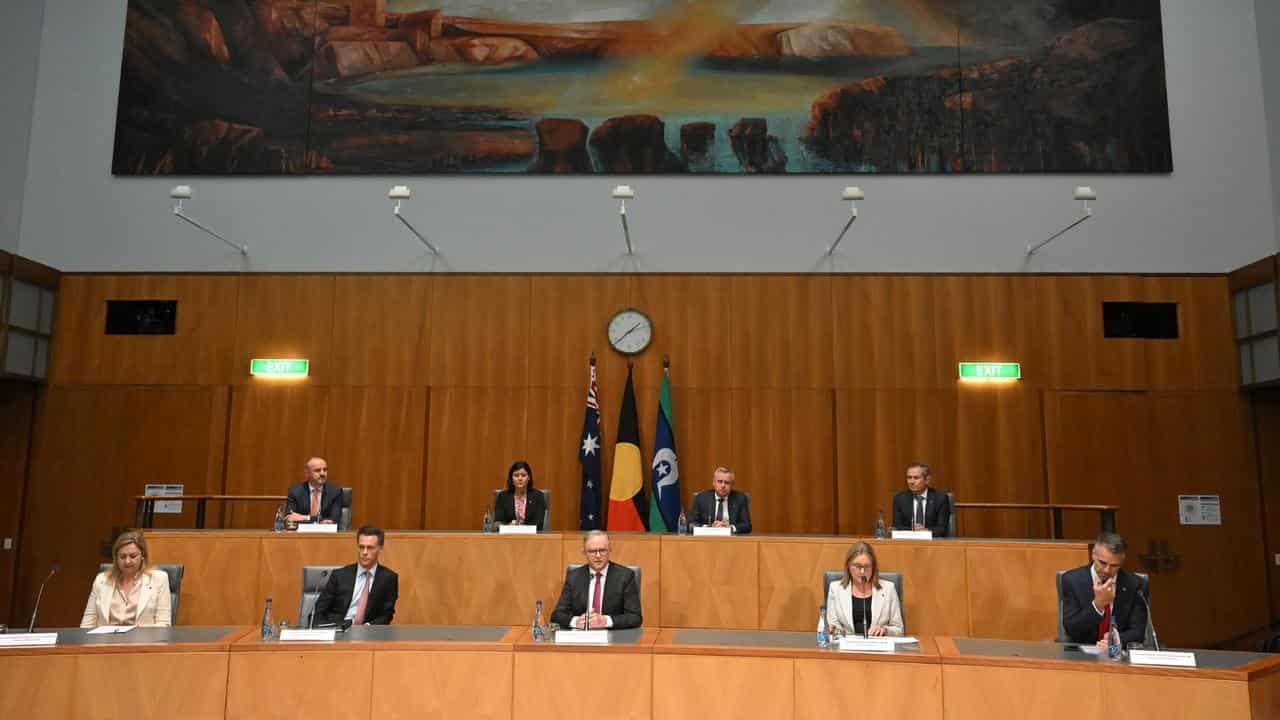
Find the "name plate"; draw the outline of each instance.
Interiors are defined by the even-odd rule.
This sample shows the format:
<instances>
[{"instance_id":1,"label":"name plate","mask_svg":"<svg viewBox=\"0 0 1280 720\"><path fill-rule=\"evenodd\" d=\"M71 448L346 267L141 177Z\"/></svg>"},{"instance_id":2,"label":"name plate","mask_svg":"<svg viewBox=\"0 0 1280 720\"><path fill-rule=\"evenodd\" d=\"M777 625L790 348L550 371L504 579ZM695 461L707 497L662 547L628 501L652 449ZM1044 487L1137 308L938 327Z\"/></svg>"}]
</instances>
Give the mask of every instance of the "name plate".
<instances>
[{"instance_id":1,"label":"name plate","mask_svg":"<svg viewBox=\"0 0 1280 720\"><path fill-rule=\"evenodd\" d=\"M17 633L13 634L6 634L0 635L0 647L20 647L43 646L52 646L56 644L57 640L57 633Z\"/></svg>"},{"instance_id":2,"label":"name plate","mask_svg":"<svg viewBox=\"0 0 1280 720\"><path fill-rule=\"evenodd\" d=\"M336 635L336 628L327 628L325 629L285 629L281 631L278 639L282 642L334 642Z\"/></svg>"},{"instance_id":3,"label":"name plate","mask_svg":"<svg viewBox=\"0 0 1280 720\"><path fill-rule=\"evenodd\" d=\"M526 525L522 524L516 525L504 525L498 525L498 534L505 534L530 535L538 533L536 525Z\"/></svg>"},{"instance_id":4,"label":"name plate","mask_svg":"<svg viewBox=\"0 0 1280 720\"><path fill-rule=\"evenodd\" d=\"M338 529L337 525L332 523L328 524L318 523L300 523L297 527L297 532L302 533L337 533Z\"/></svg>"},{"instance_id":5,"label":"name plate","mask_svg":"<svg viewBox=\"0 0 1280 720\"><path fill-rule=\"evenodd\" d=\"M571 630L560 629L555 634L555 643L560 644L589 645L604 645L609 643L609 631L605 629L583 630Z\"/></svg>"},{"instance_id":6,"label":"name plate","mask_svg":"<svg viewBox=\"0 0 1280 720\"><path fill-rule=\"evenodd\" d=\"M725 537L730 537L732 533L731 528L727 527L695 526L693 529L693 536Z\"/></svg>"},{"instance_id":7,"label":"name plate","mask_svg":"<svg viewBox=\"0 0 1280 720\"><path fill-rule=\"evenodd\" d=\"M1169 666L1178 667L1197 667L1196 659L1194 652L1183 652L1136 650L1130 650L1129 654L1130 664L1137 665Z\"/></svg>"},{"instance_id":8,"label":"name plate","mask_svg":"<svg viewBox=\"0 0 1280 720\"><path fill-rule=\"evenodd\" d=\"M838 641L838 651L881 653L894 653L896 645L891 638L874 638L844 637Z\"/></svg>"},{"instance_id":9,"label":"name plate","mask_svg":"<svg viewBox=\"0 0 1280 720\"><path fill-rule=\"evenodd\" d=\"M891 534L891 539L922 540L931 540L933 537L931 531L927 530L918 531L912 530L893 530Z\"/></svg>"}]
</instances>

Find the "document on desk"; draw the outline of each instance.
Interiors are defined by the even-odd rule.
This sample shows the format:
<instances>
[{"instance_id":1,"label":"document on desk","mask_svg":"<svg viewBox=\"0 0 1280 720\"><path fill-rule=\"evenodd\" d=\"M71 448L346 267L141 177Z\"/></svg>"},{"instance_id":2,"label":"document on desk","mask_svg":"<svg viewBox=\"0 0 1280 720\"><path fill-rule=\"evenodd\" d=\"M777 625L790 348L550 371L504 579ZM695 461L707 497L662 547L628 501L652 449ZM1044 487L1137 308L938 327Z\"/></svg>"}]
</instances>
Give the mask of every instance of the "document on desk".
<instances>
[{"instance_id":1,"label":"document on desk","mask_svg":"<svg viewBox=\"0 0 1280 720\"><path fill-rule=\"evenodd\" d=\"M126 633L134 630L136 626L100 626L90 630L88 630L86 634L92 635Z\"/></svg>"}]
</instances>

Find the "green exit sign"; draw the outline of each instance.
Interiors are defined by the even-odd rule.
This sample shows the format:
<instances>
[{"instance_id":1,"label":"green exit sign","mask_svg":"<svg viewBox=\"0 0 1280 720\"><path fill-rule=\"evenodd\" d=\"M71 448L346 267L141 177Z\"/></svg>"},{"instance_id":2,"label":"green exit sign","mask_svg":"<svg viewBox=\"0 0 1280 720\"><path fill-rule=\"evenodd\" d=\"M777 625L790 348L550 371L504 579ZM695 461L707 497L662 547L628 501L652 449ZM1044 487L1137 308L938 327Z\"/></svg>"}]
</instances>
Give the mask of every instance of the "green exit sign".
<instances>
[{"instance_id":1,"label":"green exit sign","mask_svg":"<svg viewBox=\"0 0 1280 720\"><path fill-rule=\"evenodd\" d=\"M251 359L250 374L254 376L285 378L299 378L309 376L309 360L305 359Z\"/></svg>"},{"instance_id":2,"label":"green exit sign","mask_svg":"<svg viewBox=\"0 0 1280 720\"><path fill-rule=\"evenodd\" d=\"M959 379L964 380L1017 380L1021 378L1020 363L996 363L962 362L959 365Z\"/></svg>"}]
</instances>

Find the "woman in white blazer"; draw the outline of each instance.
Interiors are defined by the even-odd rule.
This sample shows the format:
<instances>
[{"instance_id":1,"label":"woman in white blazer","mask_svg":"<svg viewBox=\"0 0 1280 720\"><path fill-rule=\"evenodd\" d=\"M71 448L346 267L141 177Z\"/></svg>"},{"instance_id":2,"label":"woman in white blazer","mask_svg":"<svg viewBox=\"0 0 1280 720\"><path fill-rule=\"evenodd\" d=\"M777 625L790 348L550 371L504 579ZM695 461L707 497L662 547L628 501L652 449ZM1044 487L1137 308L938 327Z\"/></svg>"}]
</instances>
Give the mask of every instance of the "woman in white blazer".
<instances>
[{"instance_id":1,"label":"woman in white blazer","mask_svg":"<svg viewBox=\"0 0 1280 720\"><path fill-rule=\"evenodd\" d=\"M113 564L109 569L98 574L94 581L80 624L81 629L108 625L171 626L171 603L168 576L162 569L149 567L146 540L139 532L125 532L113 542Z\"/></svg>"},{"instance_id":2,"label":"woman in white blazer","mask_svg":"<svg viewBox=\"0 0 1280 720\"><path fill-rule=\"evenodd\" d=\"M828 628L834 637L847 636L863 636L874 637L903 635L902 614L895 587L892 582L880 578L878 564L874 550L869 543L858 541L846 553L842 579L830 583L826 599Z\"/></svg>"}]
</instances>

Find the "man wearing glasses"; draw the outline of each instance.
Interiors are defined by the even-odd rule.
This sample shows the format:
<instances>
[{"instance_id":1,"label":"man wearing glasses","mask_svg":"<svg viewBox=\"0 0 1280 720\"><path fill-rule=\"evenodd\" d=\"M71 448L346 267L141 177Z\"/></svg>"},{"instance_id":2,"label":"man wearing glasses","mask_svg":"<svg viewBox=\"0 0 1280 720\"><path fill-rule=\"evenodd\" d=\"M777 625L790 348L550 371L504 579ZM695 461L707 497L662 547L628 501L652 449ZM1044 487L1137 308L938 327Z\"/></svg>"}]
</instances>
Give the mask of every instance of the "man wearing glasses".
<instances>
[{"instance_id":1,"label":"man wearing glasses","mask_svg":"<svg viewBox=\"0 0 1280 720\"><path fill-rule=\"evenodd\" d=\"M631 569L610 561L610 542L607 533L596 530L585 534L582 551L587 564L568 570L561 594L550 619L562 627L624 629L638 627L643 623L639 587L635 573Z\"/></svg>"},{"instance_id":2,"label":"man wearing glasses","mask_svg":"<svg viewBox=\"0 0 1280 720\"><path fill-rule=\"evenodd\" d=\"M1123 646L1144 641L1148 619L1144 600L1148 590L1145 582L1136 575L1123 569L1127 548L1125 540L1117 533L1103 532L1095 540L1092 551L1092 563L1065 573L1062 579L1063 626L1072 643L1095 644L1105 649L1112 616L1117 624ZM1140 592L1144 599L1136 597Z\"/></svg>"}]
</instances>

